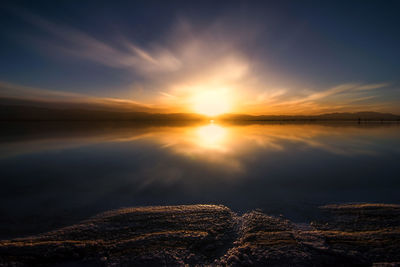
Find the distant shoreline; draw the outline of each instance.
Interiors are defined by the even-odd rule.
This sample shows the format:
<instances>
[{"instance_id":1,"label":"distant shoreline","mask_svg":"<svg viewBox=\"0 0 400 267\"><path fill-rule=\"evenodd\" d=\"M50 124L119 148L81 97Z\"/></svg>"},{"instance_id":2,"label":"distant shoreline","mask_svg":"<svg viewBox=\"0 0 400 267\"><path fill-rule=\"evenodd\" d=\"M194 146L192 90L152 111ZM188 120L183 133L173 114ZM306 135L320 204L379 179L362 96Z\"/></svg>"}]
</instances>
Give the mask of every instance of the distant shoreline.
<instances>
[{"instance_id":1,"label":"distant shoreline","mask_svg":"<svg viewBox=\"0 0 400 267\"><path fill-rule=\"evenodd\" d=\"M214 116L210 116L194 113L155 113L143 111L127 110L116 109L86 105L59 104L55 103L29 102L24 102L12 104L6 104L10 101L0 101L0 121L133 121L144 122L173 121L206 122L213 120L221 122L227 122L236 121L243 122L247 121L264 122L270 122L303 121L307 122L314 121L332 121L381 122L385 121L400 122L400 115L369 111L357 112L351 113L347 112L337 113L328 113L316 115L260 115L238 114L231 113Z\"/></svg>"},{"instance_id":2,"label":"distant shoreline","mask_svg":"<svg viewBox=\"0 0 400 267\"><path fill-rule=\"evenodd\" d=\"M199 123L207 123L211 122L220 123L240 123L263 122L344 122L367 123L378 123L383 122L396 123L400 123L400 119L395 120L385 119L363 119L359 120L353 119L246 119L242 120L238 119L21 119L6 119L2 118L0 122L129 122L150 123L154 123L162 122L166 124L176 122Z\"/></svg>"}]
</instances>

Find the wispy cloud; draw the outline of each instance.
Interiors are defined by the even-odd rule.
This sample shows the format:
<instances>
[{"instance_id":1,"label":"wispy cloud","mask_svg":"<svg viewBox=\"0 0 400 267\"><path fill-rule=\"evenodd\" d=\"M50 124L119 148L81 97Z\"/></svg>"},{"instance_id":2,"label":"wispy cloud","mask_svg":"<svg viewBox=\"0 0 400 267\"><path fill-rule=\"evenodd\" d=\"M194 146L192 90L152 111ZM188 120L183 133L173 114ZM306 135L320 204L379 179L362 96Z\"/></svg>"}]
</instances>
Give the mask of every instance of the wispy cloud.
<instances>
[{"instance_id":1,"label":"wispy cloud","mask_svg":"<svg viewBox=\"0 0 400 267\"><path fill-rule=\"evenodd\" d=\"M147 51L125 40L119 40L118 46L99 39L93 36L74 28L57 24L25 11L19 11L20 16L40 29L50 35L49 38L36 40L57 51L66 55L89 60L111 67L129 69L142 73L153 72L167 72L177 70L180 66L180 62L167 50L160 47L154 47Z\"/></svg>"},{"instance_id":2,"label":"wispy cloud","mask_svg":"<svg viewBox=\"0 0 400 267\"><path fill-rule=\"evenodd\" d=\"M179 20L166 38L157 44L150 44L145 47L138 45L124 37L120 37L105 41L71 27L57 24L30 13L20 12L23 18L47 34L47 38L41 38L36 39L47 52L52 51L58 56L71 57L82 60L87 60L113 68L118 68L133 73L140 78L140 82L135 81L126 91L141 91L141 96L160 91L164 92L163 96L174 95L183 98L193 90L200 86L209 88L222 87L233 87L233 83L237 83L247 75L250 62L238 48L239 38L231 35L227 35L218 23L213 24L203 29L195 31L190 23L184 20ZM157 93L149 96L157 101Z\"/></svg>"},{"instance_id":3,"label":"wispy cloud","mask_svg":"<svg viewBox=\"0 0 400 267\"><path fill-rule=\"evenodd\" d=\"M267 97L263 94L260 97L264 100L257 104L267 106L271 113L279 113L283 110L287 113L303 113L305 114L327 112L346 111L373 110L385 110L392 108L391 103L386 103L383 101L377 101L370 103L380 96L379 90L384 88L390 86L390 83L364 84L356 83L346 83L323 90L318 91L306 90L301 94L294 95L292 91L277 90L278 94Z\"/></svg>"},{"instance_id":4,"label":"wispy cloud","mask_svg":"<svg viewBox=\"0 0 400 267\"><path fill-rule=\"evenodd\" d=\"M254 32L236 31L229 30L225 25L215 21L206 26L195 28L185 20L178 20L175 25L165 37L160 38L159 42L146 45L139 45L125 37L112 38L105 40L78 29L48 21L41 17L25 11L17 11L22 18L35 26L46 34L46 38L37 38L37 42L44 44L46 49L53 51L57 54L89 61L128 72L139 78L125 88L125 97L134 99L140 103L151 103L166 108L172 107L180 111L190 111L190 96L200 90L224 90L232 98L237 112L268 113L319 113L328 111L368 110L372 108L387 110L395 105L394 100L381 99L382 92L392 84L386 82L374 83L344 83L329 88L309 89L299 88L295 83L292 87L276 88L268 83L268 63L261 62L242 49L243 43L251 43ZM255 66L259 69L255 72Z\"/></svg>"},{"instance_id":5,"label":"wispy cloud","mask_svg":"<svg viewBox=\"0 0 400 267\"><path fill-rule=\"evenodd\" d=\"M117 98L95 97L77 93L50 90L38 88L23 86L0 81L0 99L3 99L2 104L11 103L15 103L14 99L32 101L38 103L56 103L61 104L57 107L63 107L63 105L72 105L87 108L93 107L130 111L145 111L162 112L162 109L156 108L151 105L145 105L135 101Z\"/></svg>"}]
</instances>

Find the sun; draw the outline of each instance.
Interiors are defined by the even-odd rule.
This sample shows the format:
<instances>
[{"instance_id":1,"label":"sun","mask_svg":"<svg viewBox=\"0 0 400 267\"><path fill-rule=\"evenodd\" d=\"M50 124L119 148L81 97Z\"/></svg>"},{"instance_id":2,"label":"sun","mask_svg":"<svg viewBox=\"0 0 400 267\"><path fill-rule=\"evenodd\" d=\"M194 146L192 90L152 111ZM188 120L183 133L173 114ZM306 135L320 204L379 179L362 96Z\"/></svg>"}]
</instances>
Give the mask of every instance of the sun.
<instances>
[{"instance_id":1,"label":"sun","mask_svg":"<svg viewBox=\"0 0 400 267\"><path fill-rule=\"evenodd\" d=\"M193 110L197 113L203 114L209 116L216 116L225 113L229 112L231 109L230 96L223 90L216 90L212 91L203 91L195 95L192 99Z\"/></svg>"}]
</instances>

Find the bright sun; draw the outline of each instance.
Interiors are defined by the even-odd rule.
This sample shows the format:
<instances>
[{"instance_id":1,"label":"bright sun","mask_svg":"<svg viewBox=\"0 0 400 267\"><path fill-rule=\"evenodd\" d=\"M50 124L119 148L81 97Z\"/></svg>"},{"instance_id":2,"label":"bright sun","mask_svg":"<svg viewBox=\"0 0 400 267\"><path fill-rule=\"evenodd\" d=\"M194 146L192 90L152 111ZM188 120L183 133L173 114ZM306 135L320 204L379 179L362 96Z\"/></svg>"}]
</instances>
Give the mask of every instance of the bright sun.
<instances>
[{"instance_id":1,"label":"bright sun","mask_svg":"<svg viewBox=\"0 0 400 267\"><path fill-rule=\"evenodd\" d=\"M193 108L196 113L198 113L210 116L214 116L229 112L231 108L231 104L229 98L229 97L225 91L204 91L195 95L192 100Z\"/></svg>"}]
</instances>

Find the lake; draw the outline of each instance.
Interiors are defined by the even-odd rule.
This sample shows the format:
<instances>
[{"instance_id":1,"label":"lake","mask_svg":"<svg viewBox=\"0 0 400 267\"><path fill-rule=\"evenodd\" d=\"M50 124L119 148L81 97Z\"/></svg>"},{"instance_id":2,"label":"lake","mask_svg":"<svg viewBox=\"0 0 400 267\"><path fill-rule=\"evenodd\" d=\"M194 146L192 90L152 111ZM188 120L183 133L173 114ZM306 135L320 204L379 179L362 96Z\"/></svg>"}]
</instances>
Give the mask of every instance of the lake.
<instances>
[{"instance_id":1,"label":"lake","mask_svg":"<svg viewBox=\"0 0 400 267\"><path fill-rule=\"evenodd\" d=\"M317 206L333 203L354 202L369 202L400 203L400 123L296 123L230 124L214 122L207 124L192 124L186 123L152 124L91 122L42 122L20 123L3 122L0 143L0 238L6 238L38 233L68 225L103 211L130 206L193 204L201 203L226 205L239 214L254 209L259 209L268 214L283 215L297 222L309 221L318 216Z\"/></svg>"}]
</instances>

